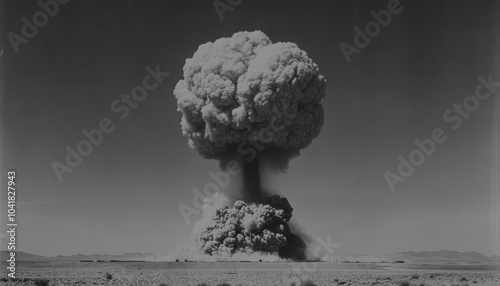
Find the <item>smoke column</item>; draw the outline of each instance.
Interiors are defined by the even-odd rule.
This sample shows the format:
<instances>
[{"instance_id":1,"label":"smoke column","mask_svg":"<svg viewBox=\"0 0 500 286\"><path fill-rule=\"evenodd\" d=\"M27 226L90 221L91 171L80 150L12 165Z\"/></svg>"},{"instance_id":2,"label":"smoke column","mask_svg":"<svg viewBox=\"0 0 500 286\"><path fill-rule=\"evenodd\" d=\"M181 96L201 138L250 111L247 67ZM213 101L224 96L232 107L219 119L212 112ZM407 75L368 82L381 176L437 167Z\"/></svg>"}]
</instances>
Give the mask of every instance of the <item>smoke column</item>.
<instances>
[{"instance_id":1,"label":"smoke column","mask_svg":"<svg viewBox=\"0 0 500 286\"><path fill-rule=\"evenodd\" d=\"M256 154L256 158L250 162L244 161L243 166L243 199L249 201L255 201L261 198L261 187L260 172L258 156Z\"/></svg>"},{"instance_id":2,"label":"smoke column","mask_svg":"<svg viewBox=\"0 0 500 286\"><path fill-rule=\"evenodd\" d=\"M238 199L232 207L224 206L217 210L210 221L199 234L199 248L203 253L211 255L233 255L239 253L265 253L298 260L305 260L305 244L301 237L291 232L288 224L293 210L286 198L265 193L261 185L261 171L269 168L280 171L286 170L290 158L300 155L300 150L307 147L319 133L323 122L323 110L321 102L325 96L326 81L320 73L317 65L295 43L283 42L274 43L261 31L235 33L231 38L223 38L200 45L192 57L185 61L183 77L177 84L174 91L182 117L181 124L183 135L187 137L189 146L195 149L203 158L219 160L222 168L233 159L242 167L242 186ZM254 153L250 155L246 152L251 146Z\"/></svg>"}]
</instances>

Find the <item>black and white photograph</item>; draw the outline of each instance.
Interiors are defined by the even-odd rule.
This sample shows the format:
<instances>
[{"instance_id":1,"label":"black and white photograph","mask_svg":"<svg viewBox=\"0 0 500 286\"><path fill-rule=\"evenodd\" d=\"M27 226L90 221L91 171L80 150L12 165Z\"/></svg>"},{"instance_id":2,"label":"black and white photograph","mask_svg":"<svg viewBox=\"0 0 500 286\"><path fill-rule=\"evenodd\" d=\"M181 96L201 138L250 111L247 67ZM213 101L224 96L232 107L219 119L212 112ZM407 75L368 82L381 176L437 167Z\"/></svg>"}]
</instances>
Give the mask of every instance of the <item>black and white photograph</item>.
<instances>
[{"instance_id":1,"label":"black and white photograph","mask_svg":"<svg viewBox=\"0 0 500 286\"><path fill-rule=\"evenodd\" d=\"M500 286L500 0L37 0L0 0L0 276L0 285L54 286L58 285L239 286Z\"/></svg>"}]
</instances>

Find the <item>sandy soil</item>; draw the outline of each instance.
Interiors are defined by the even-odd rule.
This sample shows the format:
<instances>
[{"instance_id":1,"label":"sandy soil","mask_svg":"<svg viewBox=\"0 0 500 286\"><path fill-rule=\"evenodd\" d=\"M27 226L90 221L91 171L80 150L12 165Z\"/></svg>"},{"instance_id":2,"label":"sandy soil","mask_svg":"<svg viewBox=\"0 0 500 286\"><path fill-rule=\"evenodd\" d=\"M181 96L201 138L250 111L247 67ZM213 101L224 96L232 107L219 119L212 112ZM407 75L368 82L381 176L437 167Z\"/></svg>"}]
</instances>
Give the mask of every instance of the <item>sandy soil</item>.
<instances>
[{"instance_id":1,"label":"sandy soil","mask_svg":"<svg viewBox=\"0 0 500 286\"><path fill-rule=\"evenodd\" d=\"M400 265L378 264L292 263L262 262L216 263L181 262L177 263L160 262L87 263L26 262L20 264L17 269L18 273L16 280L1 281L0 285L36 285L36 279L48 279L50 285L184 285L218 285L224 283L228 283L233 286L260 285L299 285L305 281L310 281L314 284L301 284L305 285L342 285L346 286L361 285L398 285L421 286L425 285L448 286L471 286L475 285L496 286L500 285L500 274L498 266L487 266ZM5 277L4 271L1 277Z\"/></svg>"}]
</instances>

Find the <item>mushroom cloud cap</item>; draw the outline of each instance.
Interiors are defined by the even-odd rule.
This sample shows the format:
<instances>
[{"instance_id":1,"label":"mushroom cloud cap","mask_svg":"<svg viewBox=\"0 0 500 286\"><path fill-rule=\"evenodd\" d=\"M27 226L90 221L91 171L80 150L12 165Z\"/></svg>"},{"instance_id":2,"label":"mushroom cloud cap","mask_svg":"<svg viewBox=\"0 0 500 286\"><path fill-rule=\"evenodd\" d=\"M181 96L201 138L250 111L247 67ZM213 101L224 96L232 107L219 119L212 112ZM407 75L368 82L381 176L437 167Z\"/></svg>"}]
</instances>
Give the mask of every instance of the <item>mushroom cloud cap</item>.
<instances>
[{"instance_id":1,"label":"mushroom cloud cap","mask_svg":"<svg viewBox=\"0 0 500 286\"><path fill-rule=\"evenodd\" d=\"M186 60L183 70L183 78L177 84L174 91L178 105L178 109L183 114L181 124L183 133L189 140L189 146L197 150L206 159L224 159L230 150L242 143L260 142L266 146L284 152L289 157L298 155L300 150L308 146L319 133L323 122L323 110L321 102L325 95L326 80L319 72L318 66L294 43L282 42L274 43L261 31L235 33L231 38L223 38L200 45L193 57Z\"/></svg>"}]
</instances>

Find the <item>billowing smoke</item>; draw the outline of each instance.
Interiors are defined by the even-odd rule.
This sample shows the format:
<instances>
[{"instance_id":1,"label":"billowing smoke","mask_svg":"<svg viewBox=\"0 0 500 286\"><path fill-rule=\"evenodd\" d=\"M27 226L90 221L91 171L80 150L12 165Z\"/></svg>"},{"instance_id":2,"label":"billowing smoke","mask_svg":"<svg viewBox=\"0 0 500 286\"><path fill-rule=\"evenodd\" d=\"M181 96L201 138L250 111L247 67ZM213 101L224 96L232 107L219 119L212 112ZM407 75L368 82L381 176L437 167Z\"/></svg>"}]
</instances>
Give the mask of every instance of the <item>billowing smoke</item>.
<instances>
[{"instance_id":1,"label":"billowing smoke","mask_svg":"<svg viewBox=\"0 0 500 286\"><path fill-rule=\"evenodd\" d=\"M184 78L177 83L174 92L182 118L181 123L183 135L188 138L190 147L196 149L203 158L219 160L223 169L229 161L235 160L242 166L242 186L238 200L232 208L225 206L217 210L212 222L208 224L199 239L201 251L210 255L220 255L224 253L252 252L277 253L283 257L293 249L305 249L304 242L290 231L289 222L292 210L287 199L270 195L263 191L260 180L263 165L278 170L285 170L291 158L300 154L300 150L307 147L319 133L323 122L323 110L321 102L325 95L326 80L319 72L317 65L294 43L282 42L274 43L261 31L235 33L231 38L223 38L200 45L193 57L186 60L183 70ZM293 259L303 259L302 254L293 254ZM253 153L244 152L248 146L252 147Z\"/></svg>"},{"instance_id":2,"label":"billowing smoke","mask_svg":"<svg viewBox=\"0 0 500 286\"><path fill-rule=\"evenodd\" d=\"M218 255L233 254L237 252L252 253L257 251L273 253L278 253L281 247L285 246L287 242L286 236L290 233L287 223L291 217L292 209L286 198L277 197L268 203L254 203L248 204L240 200L235 202L233 209L226 206L217 209L212 222L207 225L205 230L200 237L200 247L203 252L210 255Z\"/></svg>"}]
</instances>

